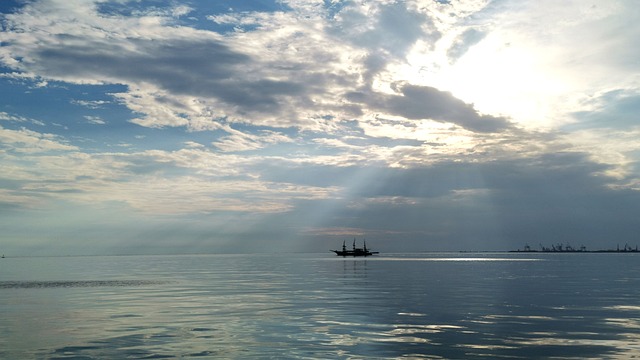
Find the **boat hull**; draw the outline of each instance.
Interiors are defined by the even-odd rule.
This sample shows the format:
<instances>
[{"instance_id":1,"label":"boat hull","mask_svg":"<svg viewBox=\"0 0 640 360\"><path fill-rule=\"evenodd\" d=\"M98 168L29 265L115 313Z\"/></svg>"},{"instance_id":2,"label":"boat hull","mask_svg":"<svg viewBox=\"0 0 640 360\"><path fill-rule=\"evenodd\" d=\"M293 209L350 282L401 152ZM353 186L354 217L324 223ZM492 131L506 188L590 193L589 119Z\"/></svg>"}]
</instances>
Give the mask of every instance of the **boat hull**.
<instances>
[{"instance_id":1,"label":"boat hull","mask_svg":"<svg viewBox=\"0 0 640 360\"><path fill-rule=\"evenodd\" d=\"M346 250L348 251L330 250L333 252L338 256L349 257L362 257L371 256L375 254L377 254L380 252L362 251L354 251Z\"/></svg>"}]
</instances>

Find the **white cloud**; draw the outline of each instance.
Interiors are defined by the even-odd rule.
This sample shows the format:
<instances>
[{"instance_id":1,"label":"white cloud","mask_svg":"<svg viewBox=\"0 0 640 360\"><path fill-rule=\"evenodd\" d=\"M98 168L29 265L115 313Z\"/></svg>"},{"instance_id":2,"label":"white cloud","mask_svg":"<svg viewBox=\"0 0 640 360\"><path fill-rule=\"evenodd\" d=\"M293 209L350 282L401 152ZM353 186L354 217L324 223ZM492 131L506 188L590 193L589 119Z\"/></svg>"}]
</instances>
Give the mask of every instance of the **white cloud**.
<instances>
[{"instance_id":1,"label":"white cloud","mask_svg":"<svg viewBox=\"0 0 640 360\"><path fill-rule=\"evenodd\" d=\"M3 129L0 133L0 141L7 146L7 139L11 139L12 151L26 154L19 157L0 151L0 160L3 164L3 172L0 178L21 184L19 188L3 191L0 201L26 207L30 204L43 204L57 200L86 204L124 203L137 210L150 215L169 214L191 214L217 212L236 212L265 213L289 211L296 200L313 200L333 197L339 190L334 187L321 187L298 185L292 183L264 181L250 172L255 160L233 155L223 155L209 151L200 146L187 148L171 152L155 150L138 153L116 153L88 154L75 151L53 155L43 153L53 150L78 150L73 147L56 144L43 140L45 136L27 131L14 132Z\"/></svg>"},{"instance_id":2,"label":"white cloud","mask_svg":"<svg viewBox=\"0 0 640 360\"><path fill-rule=\"evenodd\" d=\"M193 130L217 130L219 120L275 127L296 127L309 130L326 131L342 120L358 118L379 110L372 106L381 102L385 111L415 119L431 118L436 113L428 110L444 98L440 94L409 84L403 86L398 96L383 95L374 90L379 75L392 64L405 61L405 56L416 42L434 44L441 36L424 4L405 5L400 3L354 4L343 7L332 19L322 15L327 11L317 2L291 2L292 12L246 13L219 16L211 15L210 19L219 23L254 24L258 28L223 35L172 24L171 16L191 12L191 8L175 8L169 13L151 11L134 17L101 16L90 2L77 6L53 2L28 4L21 13L7 16L8 30L2 39L9 45L1 50L3 61L16 69L43 78L82 84L118 83L128 85L127 92L114 95L125 105L140 115L132 122L145 127L185 126ZM473 130L490 131L504 126L503 118L476 114L472 107L452 97L447 102L454 110L435 115L438 120L458 122ZM366 97L357 101L348 100L345 95L357 89ZM467 115L458 116L466 112L482 120L476 124ZM424 115L418 116L413 108L421 104Z\"/></svg>"},{"instance_id":3,"label":"white cloud","mask_svg":"<svg viewBox=\"0 0 640 360\"><path fill-rule=\"evenodd\" d=\"M88 121L86 122L97 125L105 125L106 123L102 118L98 116L93 116L87 115L83 117Z\"/></svg>"},{"instance_id":4,"label":"white cloud","mask_svg":"<svg viewBox=\"0 0 640 360\"><path fill-rule=\"evenodd\" d=\"M450 35L439 41L434 52L429 47L416 48L409 56L411 64L394 70L407 73L418 70L422 75L415 81L451 91L454 95L471 103L481 112L508 116L514 121L529 128L553 129L571 120L569 114L580 109L580 104L585 98L597 92L621 88L637 87L639 79L637 59L640 55L637 48L631 45L640 33L640 24L635 6L627 1L613 1L595 4L581 1L533 1L529 2L500 2L487 7L469 17L459 17L451 24ZM482 31L484 37L464 53L455 64L449 64L445 54L455 45L459 35L470 30Z\"/></svg>"},{"instance_id":5,"label":"white cloud","mask_svg":"<svg viewBox=\"0 0 640 360\"><path fill-rule=\"evenodd\" d=\"M204 117L211 123L220 117L265 125L286 126L296 125L313 126L316 122L303 110L314 104L312 93L324 97L324 84L337 81L338 74L314 69L320 58L325 57L326 61L320 63L326 69L333 69L338 55L333 46L309 47L308 36L324 41L313 28L297 23L298 19L282 14L275 16L293 27L280 26L248 35L239 34L226 38L214 33L176 26L165 26L163 17L158 15L135 18L101 17L92 6L86 4L75 9L52 2L30 4L19 14L7 16L8 30L1 39L10 45L1 49L4 62L21 71L35 74L39 77L81 84L115 83L129 85L129 92L115 95L133 110L144 115L133 122L148 127L187 126L197 129L213 127L200 119ZM193 103L198 103L199 111L194 111Z\"/></svg>"},{"instance_id":6,"label":"white cloud","mask_svg":"<svg viewBox=\"0 0 640 360\"><path fill-rule=\"evenodd\" d=\"M610 165L602 174L620 180L628 180L632 178L639 178L640 174L637 168L637 152L640 147L640 127L634 127L626 130L604 129L589 129L574 131L562 137L566 143L573 145L571 150L590 154L590 159L597 163Z\"/></svg>"},{"instance_id":7,"label":"white cloud","mask_svg":"<svg viewBox=\"0 0 640 360\"><path fill-rule=\"evenodd\" d=\"M229 127L225 127L226 131L231 134L213 143L220 150L227 152L254 150L261 149L270 145L293 142L294 140L283 134L278 132L267 130L261 130L254 134L245 133L232 129Z\"/></svg>"},{"instance_id":8,"label":"white cloud","mask_svg":"<svg viewBox=\"0 0 640 360\"><path fill-rule=\"evenodd\" d=\"M207 150L202 147L189 146L186 148L175 151L149 150L144 152L131 154L128 158L131 168L135 171L139 168L143 170L142 172L160 172L169 165L191 170L200 175L218 177L245 175L249 175L246 167L251 163L251 159L231 154L221 154Z\"/></svg>"},{"instance_id":9,"label":"white cloud","mask_svg":"<svg viewBox=\"0 0 640 360\"><path fill-rule=\"evenodd\" d=\"M90 109L98 109L103 108L110 103L109 101L99 100L88 101L86 100L72 100L71 103L74 104L86 107Z\"/></svg>"},{"instance_id":10,"label":"white cloud","mask_svg":"<svg viewBox=\"0 0 640 360\"><path fill-rule=\"evenodd\" d=\"M44 126L44 123L38 120L33 119L18 115L6 113L7 112L0 112L0 120L4 121L15 122L22 122L35 124L37 125Z\"/></svg>"},{"instance_id":11,"label":"white cloud","mask_svg":"<svg viewBox=\"0 0 640 360\"><path fill-rule=\"evenodd\" d=\"M68 151L79 150L76 146L69 145L63 142L64 141L54 134L40 133L26 129L15 130L7 129L0 127L0 149L3 149L20 153L43 153L51 151Z\"/></svg>"}]
</instances>

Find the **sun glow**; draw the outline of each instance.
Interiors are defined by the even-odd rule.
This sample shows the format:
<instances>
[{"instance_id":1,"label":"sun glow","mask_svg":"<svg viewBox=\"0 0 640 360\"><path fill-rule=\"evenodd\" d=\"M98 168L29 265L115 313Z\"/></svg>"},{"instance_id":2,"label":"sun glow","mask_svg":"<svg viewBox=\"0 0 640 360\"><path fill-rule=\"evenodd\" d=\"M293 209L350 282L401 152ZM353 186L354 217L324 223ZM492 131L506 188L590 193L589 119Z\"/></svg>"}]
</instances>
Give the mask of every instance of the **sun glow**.
<instances>
[{"instance_id":1,"label":"sun glow","mask_svg":"<svg viewBox=\"0 0 640 360\"><path fill-rule=\"evenodd\" d=\"M568 84L554 67L550 66L553 49L546 49L546 53L531 46L521 45L514 45L512 40L494 33L468 49L458 60L447 58L446 51L452 44L443 40L435 50L427 52L415 51L408 58L408 64L395 69L400 77L421 85L430 86L449 91L455 96L473 105L481 113L507 117L524 127L533 128L548 127L558 122L558 107L567 103L564 97L568 90Z\"/></svg>"}]
</instances>

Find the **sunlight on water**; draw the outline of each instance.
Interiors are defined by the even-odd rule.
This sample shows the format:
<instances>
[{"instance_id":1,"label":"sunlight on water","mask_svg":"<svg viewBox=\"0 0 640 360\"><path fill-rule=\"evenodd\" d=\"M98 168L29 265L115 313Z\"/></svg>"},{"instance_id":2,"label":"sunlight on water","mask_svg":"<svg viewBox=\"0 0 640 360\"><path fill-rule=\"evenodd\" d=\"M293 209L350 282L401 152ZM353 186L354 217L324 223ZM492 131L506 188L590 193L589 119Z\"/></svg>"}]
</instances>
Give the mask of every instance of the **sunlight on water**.
<instances>
[{"instance_id":1,"label":"sunlight on water","mask_svg":"<svg viewBox=\"0 0 640 360\"><path fill-rule=\"evenodd\" d=\"M410 258L404 257L400 258L394 257L386 257L382 258L369 259L372 261L412 261L435 262L497 262L501 261L518 262L543 261L545 259L521 258L523 259L511 258L490 258L468 257L454 257L432 258Z\"/></svg>"},{"instance_id":2,"label":"sunlight on water","mask_svg":"<svg viewBox=\"0 0 640 360\"><path fill-rule=\"evenodd\" d=\"M324 254L278 255L147 256L3 259L0 263L0 302L3 306L3 320L0 324L0 358L15 359L196 358L386 359L409 358L480 359L507 358L625 359L640 355L640 265L634 255L592 254L557 256L517 254L396 254L364 259L342 258Z\"/></svg>"}]
</instances>

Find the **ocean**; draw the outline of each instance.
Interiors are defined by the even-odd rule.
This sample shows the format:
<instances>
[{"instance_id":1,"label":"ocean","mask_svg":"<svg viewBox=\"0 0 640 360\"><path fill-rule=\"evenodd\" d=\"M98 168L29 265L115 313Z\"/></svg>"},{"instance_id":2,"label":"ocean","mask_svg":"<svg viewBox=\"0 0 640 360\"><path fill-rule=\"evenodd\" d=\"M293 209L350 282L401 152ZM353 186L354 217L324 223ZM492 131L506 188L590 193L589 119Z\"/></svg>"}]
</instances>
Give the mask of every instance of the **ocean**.
<instances>
[{"instance_id":1,"label":"ocean","mask_svg":"<svg viewBox=\"0 0 640 360\"><path fill-rule=\"evenodd\" d=\"M342 258L329 253L314 254L43 257L0 258L0 359L403 359L494 359L498 358L625 359L640 357L640 254L626 253L444 253L388 254L364 258Z\"/></svg>"}]
</instances>

